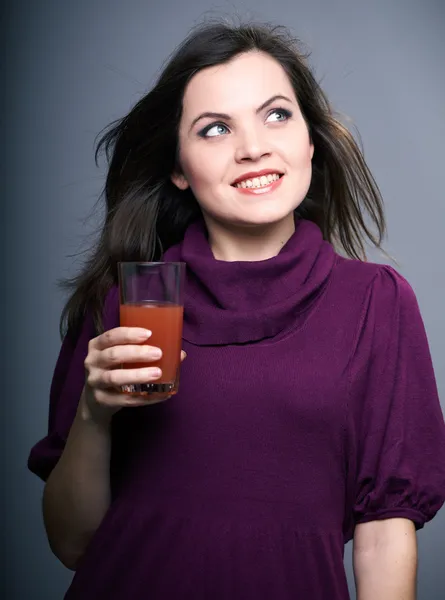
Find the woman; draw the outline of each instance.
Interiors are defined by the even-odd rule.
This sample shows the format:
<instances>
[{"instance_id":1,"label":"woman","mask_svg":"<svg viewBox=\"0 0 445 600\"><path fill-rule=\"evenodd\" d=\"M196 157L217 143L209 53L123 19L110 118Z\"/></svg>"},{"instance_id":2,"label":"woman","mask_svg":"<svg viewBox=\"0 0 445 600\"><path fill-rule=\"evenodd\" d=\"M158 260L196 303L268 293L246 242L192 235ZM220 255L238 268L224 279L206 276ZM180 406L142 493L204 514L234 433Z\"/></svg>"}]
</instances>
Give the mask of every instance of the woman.
<instances>
[{"instance_id":1,"label":"woman","mask_svg":"<svg viewBox=\"0 0 445 600\"><path fill-rule=\"evenodd\" d=\"M264 26L233 27L221 24L198 27L177 50L154 87L100 142L110 160L105 192L107 212L102 234L89 263L77 279L61 319L65 335L52 384L48 435L32 449L28 467L45 480L43 517L51 547L64 565L77 571L66 599L303 599L345 600L349 596L343 562L344 543L354 538L354 570L359 598L414 598L416 567L416 531L434 516L445 501L445 427L423 324L414 293L406 280L391 267L367 262L363 247L366 237L379 248L385 227L380 193L350 133L337 121L298 48L283 30ZM139 345L150 336L146 330L118 327L117 261L159 260L187 262L187 273L183 346L186 353L178 396L144 408L144 400L113 391L115 386L156 380L156 348ZM121 369L122 362L147 361L145 369ZM378 229L374 236L366 218Z\"/></svg>"}]
</instances>

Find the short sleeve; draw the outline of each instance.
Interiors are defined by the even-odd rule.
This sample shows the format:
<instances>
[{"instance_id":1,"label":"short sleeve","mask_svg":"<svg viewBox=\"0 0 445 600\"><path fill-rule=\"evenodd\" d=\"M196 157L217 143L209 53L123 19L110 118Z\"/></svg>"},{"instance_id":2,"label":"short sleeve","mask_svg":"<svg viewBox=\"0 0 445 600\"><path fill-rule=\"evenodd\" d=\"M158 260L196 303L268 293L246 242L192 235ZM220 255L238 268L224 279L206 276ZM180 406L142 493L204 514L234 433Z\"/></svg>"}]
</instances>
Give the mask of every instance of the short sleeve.
<instances>
[{"instance_id":1,"label":"short sleeve","mask_svg":"<svg viewBox=\"0 0 445 600\"><path fill-rule=\"evenodd\" d=\"M87 355L89 340L96 336L92 315L87 312L80 329L77 333L69 331L63 340L54 371L50 389L48 428L47 435L37 442L31 449L28 459L28 468L42 479L46 481L59 459L64 449L67 437L75 416L85 380L84 361ZM104 311L104 328L109 329L118 325L117 300L117 292L113 287L106 299Z\"/></svg>"},{"instance_id":2,"label":"short sleeve","mask_svg":"<svg viewBox=\"0 0 445 600\"><path fill-rule=\"evenodd\" d=\"M418 530L434 517L445 501L445 425L426 334L416 297L409 283L391 267L383 264L370 289L363 320L359 356L354 365L351 377L351 406L355 406L356 465L355 472L353 518L355 524L375 520L400 517L412 520Z\"/></svg>"}]
</instances>

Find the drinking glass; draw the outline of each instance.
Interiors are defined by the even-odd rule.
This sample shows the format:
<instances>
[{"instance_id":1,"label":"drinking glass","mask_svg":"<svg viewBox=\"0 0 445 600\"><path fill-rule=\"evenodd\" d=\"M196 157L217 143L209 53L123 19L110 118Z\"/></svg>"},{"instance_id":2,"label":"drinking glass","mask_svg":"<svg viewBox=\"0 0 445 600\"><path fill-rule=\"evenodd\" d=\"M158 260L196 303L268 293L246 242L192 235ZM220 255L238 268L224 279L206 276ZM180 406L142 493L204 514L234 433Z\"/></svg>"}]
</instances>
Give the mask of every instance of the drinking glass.
<instances>
[{"instance_id":1,"label":"drinking glass","mask_svg":"<svg viewBox=\"0 0 445 600\"><path fill-rule=\"evenodd\" d=\"M122 368L137 368L157 365L162 371L161 379L152 382L122 386L122 392L146 395L148 402L159 402L178 392L183 320L183 297L185 273L185 263L177 262L119 262L118 269L120 304L120 326L141 327L149 330L153 333L144 344L161 348L163 356L158 361L147 363L125 363Z\"/></svg>"}]
</instances>

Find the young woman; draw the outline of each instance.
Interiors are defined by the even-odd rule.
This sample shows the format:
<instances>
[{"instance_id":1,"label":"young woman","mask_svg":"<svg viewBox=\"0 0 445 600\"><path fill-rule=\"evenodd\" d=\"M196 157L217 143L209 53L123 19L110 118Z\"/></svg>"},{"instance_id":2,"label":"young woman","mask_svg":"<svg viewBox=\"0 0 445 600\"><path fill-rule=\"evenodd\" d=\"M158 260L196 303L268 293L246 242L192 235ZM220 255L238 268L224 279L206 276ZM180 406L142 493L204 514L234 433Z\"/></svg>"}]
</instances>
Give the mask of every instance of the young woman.
<instances>
[{"instance_id":1,"label":"young woman","mask_svg":"<svg viewBox=\"0 0 445 600\"><path fill-rule=\"evenodd\" d=\"M414 599L416 574L416 531L434 516L445 501L445 429L426 336L415 295L406 280L392 267L365 261L364 239L380 247L385 228L381 195L352 136L337 120L302 55L284 30L265 26L232 27L224 24L199 27L184 41L163 72L156 86L120 121L114 124L98 145L106 150L110 165L105 190L107 213L100 240L83 272L73 281L73 291L62 316L64 338L52 383L48 435L31 449L29 468L45 480L43 512L50 545L57 557L76 573L66 598L72 600L212 599L345 600L349 597L343 561L344 543L354 538L354 570L359 599ZM144 399L115 392L116 386L156 380L156 348L140 344L150 336L146 330L118 327L117 261L162 260L187 263L183 346L188 358L182 363L180 393L164 402L144 407ZM147 361L146 369L121 369L122 362Z\"/></svg>"}]
</instances>

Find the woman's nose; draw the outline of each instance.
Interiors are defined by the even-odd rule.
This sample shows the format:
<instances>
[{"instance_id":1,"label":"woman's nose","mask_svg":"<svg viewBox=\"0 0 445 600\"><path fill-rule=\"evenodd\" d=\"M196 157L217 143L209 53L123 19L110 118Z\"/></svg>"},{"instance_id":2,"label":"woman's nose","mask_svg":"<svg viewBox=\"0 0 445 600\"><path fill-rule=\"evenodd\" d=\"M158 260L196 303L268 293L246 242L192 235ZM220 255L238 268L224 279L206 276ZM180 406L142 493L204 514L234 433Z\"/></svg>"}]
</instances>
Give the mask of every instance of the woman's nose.
<instances>
[{"instance_id":1,"label":"woman's nose","mask_svg":"<svg viewBox=\"0 0 445 600\"><path fill-rule=\"evenodd\" d=\"M237 144L235 154L235 159L237 162L252 161L256 161L264 156L270 154L270 150L264 136L261 136L255 129L238 134Z\"/></svg>"}]
</instances>

